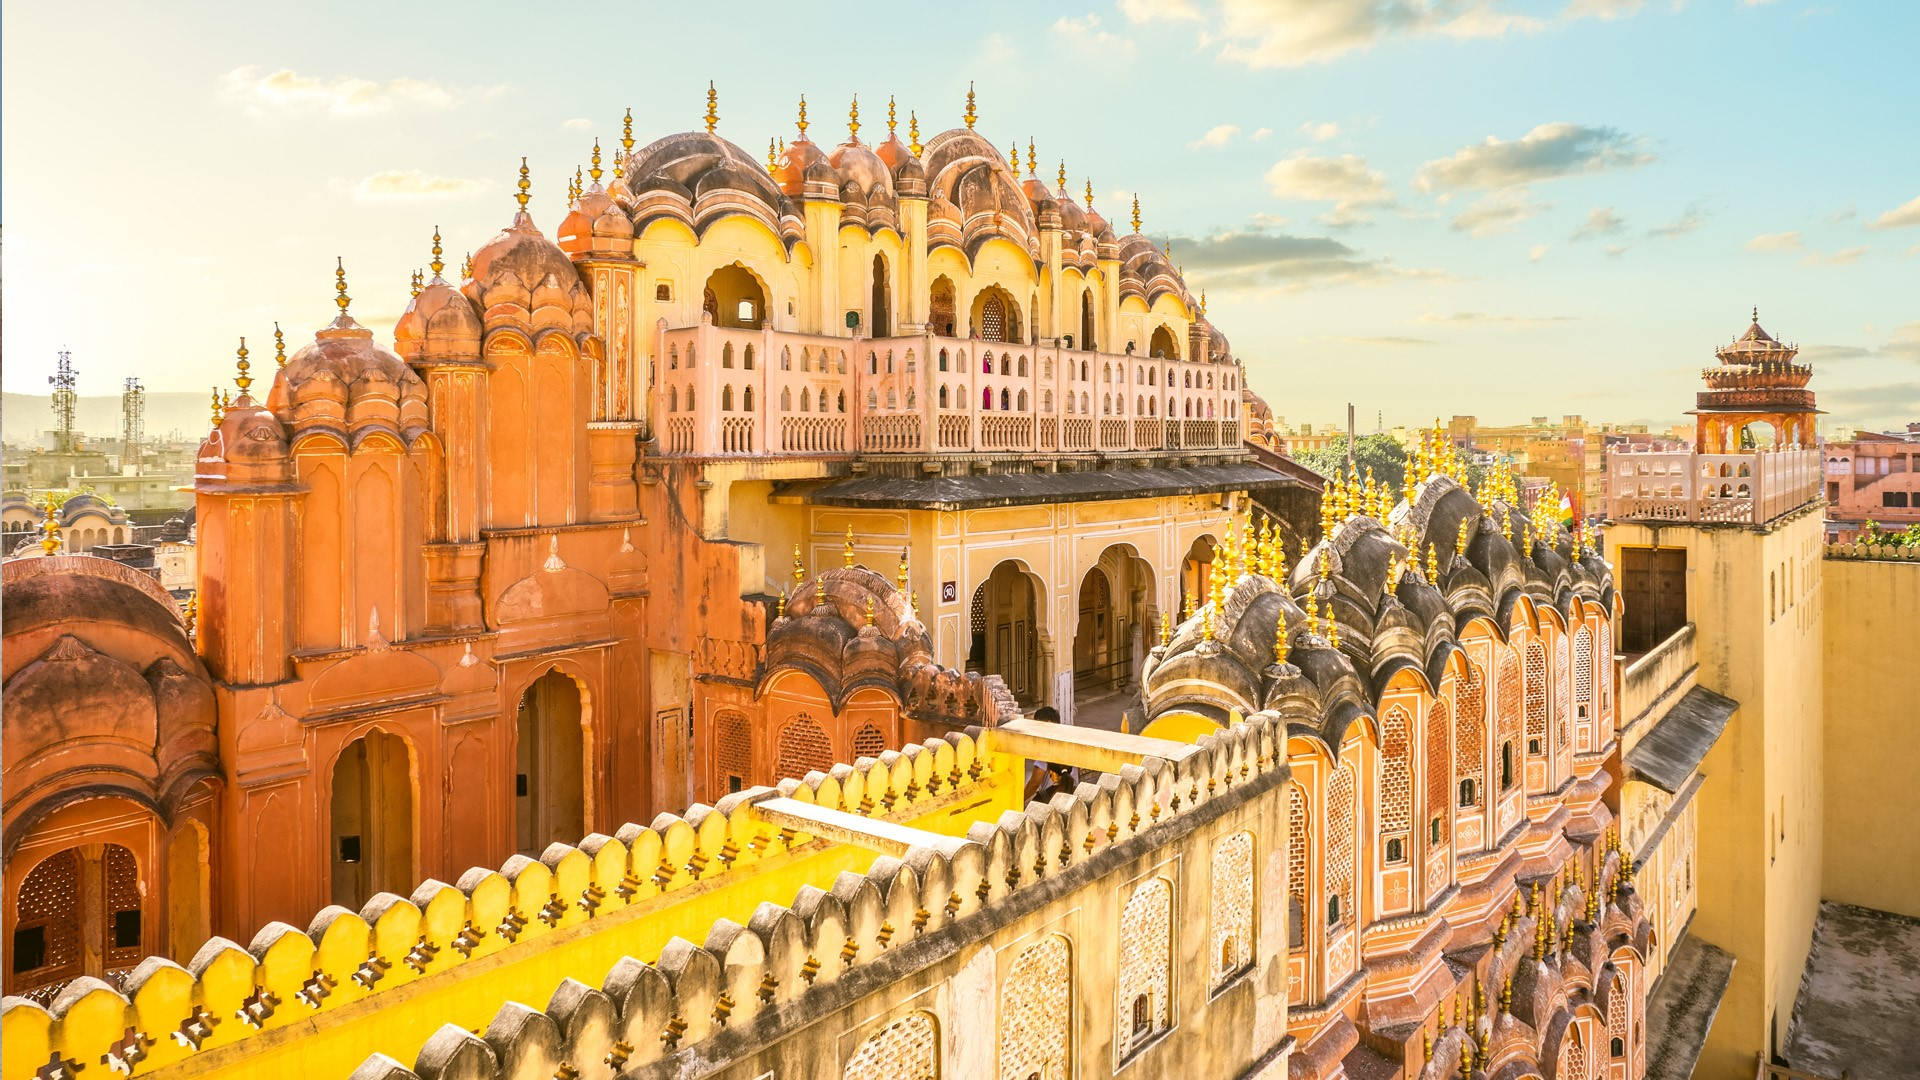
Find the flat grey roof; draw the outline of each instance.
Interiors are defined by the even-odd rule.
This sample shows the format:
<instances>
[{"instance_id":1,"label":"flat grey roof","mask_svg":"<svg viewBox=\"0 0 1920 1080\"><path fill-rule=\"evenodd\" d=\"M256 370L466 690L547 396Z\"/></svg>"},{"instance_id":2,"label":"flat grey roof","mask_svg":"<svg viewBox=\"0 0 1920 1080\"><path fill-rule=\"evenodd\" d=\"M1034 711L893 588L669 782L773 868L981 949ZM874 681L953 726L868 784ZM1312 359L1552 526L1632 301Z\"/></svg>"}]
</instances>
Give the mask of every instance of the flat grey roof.
<instances>
[{"instance_id":1,"label":"flat grey roof","mask_svg":"<svg viewBox=\"0 0 1920 1080\"><path fill-rule=\"evenodd\" d=\"M1001 506L1140 498L1179 494L1213 493L1276 485L1304 487L1303 481L1258 464L1237 463L1204 466L1136 468L1121 466L1096 471L996 473L925 477L865 476L834 481L814 489L805 497L816 505L863 506L935 510L952 510Z\"/></svg>"},{"instance_id":2,"label":"flat grey roof","mask_svg":"<svg viewBox=\"0 0 1920 1080\"><path fill-rule=\"evenodd\" d=\"M1687 1080L1692 1075L1713 1019L1729 985L1735 960L1731 954L1690 933L1675 947L1647 1006L1647 1080Z\"/></svg>"},{"instance_id":3,"label":"flat grey roof","mask_svg":"<svg viewBox=\"0 0 1920 1080\"><path fill-rule=\"evenodd\" d=\"M1677 794L1723 732L1739 702L1696 685L1688 691L1642 738L1626 756L1626 764L1633 775L1671 794Z\"/></svg>"},{"instance_id":4,"label":"flat grey roof","mask_svg":"<svg viewBox=\"0 0 1920 1080\"><path fill-rule=\"evenodd\" d=\"M1844 1072L1851 1080L1894 1080L1914 1077L1915 1062L1920 1061L1920 919L1823 900L1783 1053L1792 1068L1838 1077Z\"/></svg>"}]
</instances>

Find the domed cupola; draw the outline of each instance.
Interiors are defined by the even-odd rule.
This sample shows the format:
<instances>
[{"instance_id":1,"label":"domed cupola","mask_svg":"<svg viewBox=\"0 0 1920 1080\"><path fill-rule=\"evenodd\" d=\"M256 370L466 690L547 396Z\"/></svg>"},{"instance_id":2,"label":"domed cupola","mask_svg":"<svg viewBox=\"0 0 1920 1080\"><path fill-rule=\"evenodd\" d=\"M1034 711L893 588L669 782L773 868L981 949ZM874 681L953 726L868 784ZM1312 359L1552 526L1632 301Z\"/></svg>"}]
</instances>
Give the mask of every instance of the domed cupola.
<instances>
[{"instance_id":1,"label":"domed cupola","mask_svg":"<svg viewBox=\"0 0 1920 1080\"><path fill-rule=\"evenodd\" d=\"M398 321L395 330L396 349L407 361L415 363L437 360L469 360L477 357L482 330L480 319L471 302L443 278L444 263L440 235L436 226L433 241L431 267L432 277L414 297Z\"/></svg>"},{"instance_id":2,"label":"domed cupola","mask_svg":"<svg viewBox=\"0 0 1920 1080\"><path fill-rule=\"evenodd\" d=\"M857 201L872 208L892 208L893 198L892 172L885 161L870 147L857 139L860 126L857 95L851 103L848 123L849 139L834 150L828 159L834 169L843 200L849 202Z\"/></svg>"},{"instance_id":3,"label":"domed cupola","mask_svg":"<svg viewBox=\"0 0 1920 1080\"><path fill-rule=\"evenodd\" d=\"M483 327L488 330L512 325L530 333L557 327L570 333L589 333L592 329L591 300L566 252L538 230L526 208L530 196L527 166L523 157L516 199L520 205L510 225L472 255L472 277L462 289L481 311Z\"/></svg>"},{"instance_id":4,"label":"domed cupola","mask_svg":"<svg viewBox=\"0 0 1920 1080\"><path fill-rule=\"evenodd\" d=\"M395 353L378 344L370 331L348 315L349 300L343 266L336 265L336 303L341 311L332 323L316 333L314 342L295 353L282 372L289 404L289 422L296 435L312 429L332 430L352 445L371 429L385 429L409 440L427 425L424 381Z\"/></svg>"},{"instance_id":5,"label":"domed cupola","mask_svg":"<svg viewBox=\"0 0 1920 1080\"><path fill-rule=\"evenodd\" d=\"M236 380L241 395L229 403L216 396L213 415L214 427L200 448L196 479L196 487L227 485L262 486L285 484L292 479L288 432L273 410L252 398L249 353L243 337L237 350Z\"/></svg>"},{"instance_id":6,"label":"domed cupola","mask_svg":"<svg viewBox=\"0 0 1920 1080\"><path fill-rule=\"evenodd\" d=\"M926 170L919 157L923 148L920 144L916 115L910 112L909 136L911 144L901 142L896 131L895 105L890 97L888 115L888 138L874 151L892 174L894 195L901 198L926 198L927 192Z\"/></svg>"},{"instance_id":7,"label":"domed cupola","mask_svg":"<svg viewBox=\"0 0 1920 1080\"><path fill-rule=\"evenodd\" d=\"M596 138L591 154L591 165L588 171L589 182L573 201L571 211L562 224L559 235L559 246L576 259L588 255L615 257L632 255L630 244L634 234L633 223L611 194L600 184L603 174L600 144Z\"/></svg>"}]
</instances>

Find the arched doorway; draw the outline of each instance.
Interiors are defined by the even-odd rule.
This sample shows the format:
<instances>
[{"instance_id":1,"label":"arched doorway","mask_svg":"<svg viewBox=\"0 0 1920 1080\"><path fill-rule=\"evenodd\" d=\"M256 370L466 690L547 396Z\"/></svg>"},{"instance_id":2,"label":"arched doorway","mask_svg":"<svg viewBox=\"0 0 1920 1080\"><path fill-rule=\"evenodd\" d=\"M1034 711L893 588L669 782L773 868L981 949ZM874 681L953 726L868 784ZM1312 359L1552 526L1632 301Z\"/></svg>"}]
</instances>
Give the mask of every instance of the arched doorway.
<instances>
[{"instance_id":1,"label":"arched doorway","mask_svg":"<svg viewBox=\"0 0 1920 1080\"><path fill-rule=\"evenodd\" d=\"M1076 694L1114 686L1112 589L1106 573L1097 565L1089 570L1080 584L1077 622L1073 648L1075 686Z\"/></svg>"},{"instance_id":2,"label":"arched doorway","mask_svg":"<svg viewBox=\"0 0 1920 1080\"><path fill-rule=\"evenodd\" d=\"M68 982L85 974L118 983L146 954L140 869L133 853L123 845L96 842L66 848L36 863L22 882L16 900L5 985L7 994L22 994L47 1006Z\"/></svg>"},{"instance_id":3,"label":"arched doorway","mask_svg":"<svg viewBox=\"0 0 1920 1080\"><path fill-rule=\"evenodd\" d=\"M998 286L989 286L980 292L973 303L971 324L973 335L985 341L1015 343L1022 341L1019 307L1011 295Z\"/></svg>"},{"instance_id":4,"label":"arched doorway","mask_svg":"<svg viewBox=\"0 0 1920 1080\"><path fill-rule=\"evenodd\" d=\"M886 262L882 254L876 253L873 259L871 274L870 316L871 324L871 337L886 337L891 333L890 301L891 292Z\"/></svg>"},{"instance_id":5,"label":"arched doorway","mask_svg":"<svg viewBox=\"0 0 1920 1080\"><path fill-rule=\"evenodd\" d=\"M933 334L949 337L955 336L956 318L956 298L954 284L943 274L933 281L930 293L929 324Z\"/></svg>"},{"instance_id":6,"label":"arched doorway","mask_svg":"<svg viewBox=\"0 0 1920 1080\"><path fill-rule=\"evenodd\" d=\"M520 854L537 855L553 842L576 843L586 834L583 771L583 711L579 686L571 677L552 669L531 684L521 697L516 720L515 845Z\"/></svg>"},{"instance_id":7,"label":"arched doorway","mask_svg":"<svg viewBox=\"0 0 1920 1080\"><path fill-rule=\"evenodd\" d=\"M738 262L716 270L707 280L703 297L703 307L712 318L715 326L751 329L760 329L767 314L767 296L755 277Z\"/></svg>"},{"instance_id":8,"label":"arched doorway","mask_svg":"<svg viewBox=\"0 0 1920 1080\"><path fill-rule=\"evenodd\" d=\"M1080 348L1087 351L1097 350L1095 331L1095 322L1092 289L1082 291Z\"/></svg>"},{"instance_id":9,"label":"arched doorway","mask_svg":"<svg viewBox=\"0 0 1920 1080\"><path fill-rule=\"evenodd\" d=\"M1174 337L1167 326L1163 324L1155 329L1150 340L1149 355L1156 358L1179 359L1180 353Z\"/></svg>"},{"instance_id":10,"label":"arched doorway","mask_svg":"<svg viewBox=\"0 0 1920 1080\"><path fill-rule=\"evenodd\" d=\"M1216 556L1216 541L1212 536L1204 534L1194 540L1181 563L1180 584L1180 601L1175 618L1184 617L1207 602L1209 579L1212 564Z\"/></svg>"},{"instance_id":11,"label":"arched doorway","mask_svg":"<svg viewBox=\"0 0 1920 1080\"><path fill-rule=\"evenodd\" d=\"M332 863L331 902L356 910L369 898L382 890L408 896L417 883L413 865L414 797L409 748L401 737L375 729L349 743L335 761L332 772L330 830Z\"/></svg>"},{"instance_id":12,"label":"arched doorway","mask_svg":"<svg viewBox=\"0 0 1920 1080\"><path fill-rule=\"evenodd\" d=\"M971 645L967 664L968 670L1000 676L1021 704L1031 703L1040 697L1040 683L1036 592L1029 576L1011 560L999 563L973 596L971 612Z\"/></svg>"}]
</instances>

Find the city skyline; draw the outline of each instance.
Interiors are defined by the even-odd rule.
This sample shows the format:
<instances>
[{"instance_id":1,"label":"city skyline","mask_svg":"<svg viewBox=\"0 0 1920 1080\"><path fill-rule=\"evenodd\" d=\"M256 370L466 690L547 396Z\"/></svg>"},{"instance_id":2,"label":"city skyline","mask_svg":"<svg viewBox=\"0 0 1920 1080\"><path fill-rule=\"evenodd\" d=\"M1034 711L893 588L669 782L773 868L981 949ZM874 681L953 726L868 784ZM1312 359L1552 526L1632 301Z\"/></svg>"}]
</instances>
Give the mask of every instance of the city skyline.
<instances>
[{"instance_id":1,"label":"city skyline","mask_svg":"<svg viewBox=\"0 0 1920 1080\"><path fill-rule=\"evenodd\" d=\"M535 221L551 235L564 212L564 185L596 136L610 148L631 106L638 143L698 126L708 79L719 92L719 133L751 152L793 132L795 99L806 92L816 142L842 141L850 95L861 94L863 134L882 139L889 94L926 136L957 124L969 80L977 86L982 132L1023 152L1030 137L1049 181L1063 158L1074 193L1091 178L1099 211L1121 223L1137 190L1146 234L1167 242L1248 368L1250 386L1292 423L1340 418L1349 399L1390 426L1461 413L1504 424L1543 414L1666 425L1716 346L1743 330L1753 305L1770 332L1803 343L1829 424L1889 429L1920 414L1920 312L1911 300L1920 266L1920 147L1858 133L1897 128L1902 12L1771 4L1581 0L1569 5L1186 4L1177 0L1131 0L1039 15L993 4L931 27L862 26L874 50L936 49L955 61L886 74L802 74L778 58L846 48L838 23L794 25L769 43L740 43L724 71L692 50L586 65L562 48L576 31L505 9L453 25L415 11L382 11L383 33L348 35L353 18L313 19L293 8L209 35L206 22L128 8L110 39L62 11L13 9L6 14L6 90L19 99L58 85L4 131L8 161L52 164L7 171L14 318L6 329L8 391L42 393L57 348L73 348L84 395L112 394L127 373L161 393L228 381L237 336L268 358L276 318L295 347L330 316L333 257L345 258L356 316L387 338L436 224L456 260L505 225L520 154L533 169ZM722 33L733 14L677 13L675 33ZM83 46L98 60L93 77L76 84L61 64ZM1061 78L1106 67L1144 78ZM523 45L503 56L500 30Z\"/></svg>"}]
</instances>

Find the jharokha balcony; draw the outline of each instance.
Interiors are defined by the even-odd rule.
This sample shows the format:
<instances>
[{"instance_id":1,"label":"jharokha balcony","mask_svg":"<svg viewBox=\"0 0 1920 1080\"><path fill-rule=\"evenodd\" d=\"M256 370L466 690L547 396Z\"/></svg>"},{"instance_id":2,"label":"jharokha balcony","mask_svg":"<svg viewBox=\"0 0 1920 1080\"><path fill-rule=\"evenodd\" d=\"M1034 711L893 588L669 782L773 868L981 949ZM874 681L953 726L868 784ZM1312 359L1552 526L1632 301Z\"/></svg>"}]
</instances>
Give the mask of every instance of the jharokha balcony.
<instances>
[{"instance_id":1,"label":"jharokha balcony","mask_svg":"<svg viewBox=\"0 0 1920 1080\"><path fill-rule=\"evenodd\" d=\"M1057 345L965 339L926 334L877 338L823 336L770 330L720 327L706 321L695 327L659 330L650 380L657 453L703 457L766 455L1086 453L1239 452L1242 445L1241 368L1235 363L1094 352Z\"/></svg>"},{"instance_id":2,"label":"jharokha balcony","mask_svg":"<svg viewBox=\"0 0 1920 1080\"><path fill-rule=\"evenodd\" d=\"M1618 520L1634 519L1735 524L1764 524L1819 499L1822 492L1822 462L1819 450L1784 449L1728 454L1701 454L1689 452L1650 452L1621 448L1608 453L1609 515Z\"/></svg>"}]
</instances>

